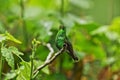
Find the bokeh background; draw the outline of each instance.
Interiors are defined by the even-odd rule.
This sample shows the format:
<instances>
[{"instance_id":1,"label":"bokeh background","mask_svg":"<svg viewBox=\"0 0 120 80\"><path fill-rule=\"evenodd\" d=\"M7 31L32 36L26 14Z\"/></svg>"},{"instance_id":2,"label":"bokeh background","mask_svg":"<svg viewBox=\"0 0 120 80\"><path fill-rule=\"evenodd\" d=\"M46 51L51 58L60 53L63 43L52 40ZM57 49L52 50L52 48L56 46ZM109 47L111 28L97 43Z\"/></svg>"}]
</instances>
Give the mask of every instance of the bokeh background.
<instances>
[{"instance_id":1,"label":"bokeh background","mask_svg":"<svg viewBox=\"0 0 120 80\"><path fill-rule=\"evenodd\" d=\"M17 39L21 41L23 43L19 45L9 41L5 43L8 46L16 46L24 55L21 56L24 61L28 64L30 63L30 56L32 52L31 45L32 45L31 41L35 38L40 41L40 42L45 44L50 43L55 52L59 51L58 50L55 45L55 37L60 26L61 22L66 26L68 38L69 38L73 46L74 50L76 54L79 58L79 62L75 63L69 55L65 53L61 55L54 61L49 65L42 69L34 80L120 80L120 0L0 0L0 33L3 34L7 31ZM2 78L0 79L5 80L29 80L29 76L25 76L31 73L29 72L24 72L25 69L26 71L25 63L20 65L21 61L18 57L14 56L14 60L15 68L14 70L10 67L6 61L2 62L0 65L4 66L2 69L2 74L1 72ZM40 45L39 47L38 45L35 55L34 64L34 68L42 64L45 60L50 51L49 50L45 45ZM14 72L18 70L20 70L20 72ZM27 66L27 69L31 68ZM23 68L21 67L24 66Z\"/></svg>"}]
</instances>

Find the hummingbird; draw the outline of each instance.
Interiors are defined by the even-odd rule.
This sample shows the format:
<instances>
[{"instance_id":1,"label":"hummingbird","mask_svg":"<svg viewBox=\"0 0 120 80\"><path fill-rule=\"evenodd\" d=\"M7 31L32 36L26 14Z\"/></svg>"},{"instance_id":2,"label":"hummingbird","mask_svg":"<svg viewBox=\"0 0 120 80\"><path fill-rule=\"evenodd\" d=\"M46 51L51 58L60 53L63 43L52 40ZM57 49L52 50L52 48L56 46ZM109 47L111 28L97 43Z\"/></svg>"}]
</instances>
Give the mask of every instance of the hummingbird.
<instances>
[{"instance_id":1,"label":"hummingbird","mask_svg":"<svg viewBox=\"0 0 120 80\"><path fill-rule=\"evenodd\" d=\"M58 32L56 36L55 42L56 46L59 50L63 48L64 45L66 45L66 50L69 55L76 61L79 59L75 56L73 49L73 47L71 43L67 37L66 34L66 30L65 26L61 25L59 28Z\"/></svg>"}]
</instances>

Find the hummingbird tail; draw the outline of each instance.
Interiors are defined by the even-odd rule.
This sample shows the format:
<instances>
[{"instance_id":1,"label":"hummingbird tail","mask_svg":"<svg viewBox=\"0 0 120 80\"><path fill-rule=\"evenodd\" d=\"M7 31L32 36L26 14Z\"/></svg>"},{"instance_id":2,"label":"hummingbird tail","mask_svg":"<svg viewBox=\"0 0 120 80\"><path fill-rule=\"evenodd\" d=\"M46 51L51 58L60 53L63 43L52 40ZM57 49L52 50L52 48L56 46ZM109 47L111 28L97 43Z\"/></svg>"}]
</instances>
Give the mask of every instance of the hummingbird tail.
<instances>
[{"instance_id":1,"label":"hummingbird tail","mask_svg":"<svg viewBox=\"0 0 120 80\"><path fill-rule=\"evenodd\" d=\"M76 61L78 61L78 56L77 58L73 50L72 44L68 41L67 43L66 41L67 47L67 51L70 56Z\"/></svg>"}]
</instances>

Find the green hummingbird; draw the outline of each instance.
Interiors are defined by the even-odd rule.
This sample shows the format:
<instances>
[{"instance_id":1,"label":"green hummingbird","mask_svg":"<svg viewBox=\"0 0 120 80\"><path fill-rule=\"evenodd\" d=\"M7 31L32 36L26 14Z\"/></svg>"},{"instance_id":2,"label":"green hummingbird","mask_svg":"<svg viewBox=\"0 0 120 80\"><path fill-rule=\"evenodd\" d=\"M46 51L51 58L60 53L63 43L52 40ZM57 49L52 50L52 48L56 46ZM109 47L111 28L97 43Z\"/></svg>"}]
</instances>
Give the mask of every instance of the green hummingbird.
<instances>
[{"instance_id":1,"label":"green hummingbird","mask_svg":"<svg viewBox=\"0 0 120 80\"><path fill-rule=\"evenodd\" d=\"M67 46L66 50L67 48L67 52L75 61L79 59L75 56L71 42L69 41L66 35L66 29L62 24L59 28L58 32L56 36L55 42L56 44L56 46L60 51L61 47L62 49L64 45L68 45Z\"/></svg>"}]
</instances>

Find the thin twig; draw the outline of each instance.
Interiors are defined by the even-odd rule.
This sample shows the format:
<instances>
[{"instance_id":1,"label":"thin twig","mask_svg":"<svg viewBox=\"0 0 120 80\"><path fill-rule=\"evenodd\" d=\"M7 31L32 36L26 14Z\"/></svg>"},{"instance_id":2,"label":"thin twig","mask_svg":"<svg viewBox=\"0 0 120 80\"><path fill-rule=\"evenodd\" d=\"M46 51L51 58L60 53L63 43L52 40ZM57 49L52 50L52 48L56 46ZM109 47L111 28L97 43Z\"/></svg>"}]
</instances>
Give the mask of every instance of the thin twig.
<instances>
[{"instance_id":1,"label":"thin twig","mask_svg":"<svg viewBox=\"0 0 120 80\"><path fill-rule=\"evenodd\" d=\"M55 54L54 56L43 64L38 67L33 73L35 75L37 75L38 72L46 66L55 60L59 55L63 53L66 47L65 45L61 50L56 53Z\"/></svg>"}]
</instances>

